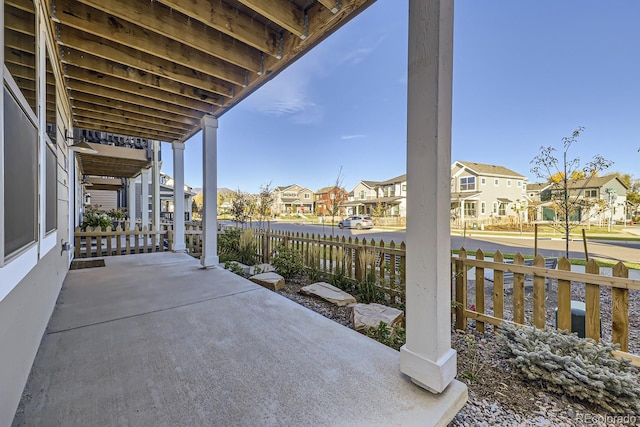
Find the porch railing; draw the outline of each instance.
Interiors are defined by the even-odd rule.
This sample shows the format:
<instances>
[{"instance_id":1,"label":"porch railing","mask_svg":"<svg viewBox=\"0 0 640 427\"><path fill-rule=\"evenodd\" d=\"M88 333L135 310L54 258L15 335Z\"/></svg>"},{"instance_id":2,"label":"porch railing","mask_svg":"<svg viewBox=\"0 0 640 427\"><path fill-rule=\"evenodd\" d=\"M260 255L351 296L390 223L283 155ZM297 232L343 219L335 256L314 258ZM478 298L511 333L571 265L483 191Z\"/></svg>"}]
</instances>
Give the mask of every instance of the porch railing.
<instances>
[{"instance_id":1,"label":"porch railing","mask_svg":"<svg viewBox=\"0 0 640 427\"><path fill-rule=\"evenodd\" d=\"M163 230L150 230L145 226L141 230L137 224L130 230L128 226L122 227L119 224L114 230L109 226L104 231L99 227L93 228L89 227L84 231L77 227L74 233L75 258L84 258L144 253L160 252L170 249L166 240L167 231Z\"/></svg>"}]
</instances>

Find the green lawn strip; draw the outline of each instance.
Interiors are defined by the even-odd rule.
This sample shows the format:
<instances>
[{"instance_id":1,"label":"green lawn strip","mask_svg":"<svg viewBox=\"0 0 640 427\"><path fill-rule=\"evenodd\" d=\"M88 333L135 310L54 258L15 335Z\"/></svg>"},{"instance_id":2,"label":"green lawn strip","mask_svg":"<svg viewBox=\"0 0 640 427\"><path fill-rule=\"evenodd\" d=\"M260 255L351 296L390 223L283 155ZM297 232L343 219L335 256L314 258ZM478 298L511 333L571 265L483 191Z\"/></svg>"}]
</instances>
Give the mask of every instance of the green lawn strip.
<instances>
[{"instance_id":1,"label":"green lawn strip","mask_svg":"<svg viewBox=\"0 0 640 427\"><path fill-rule=\"evenodd\" d=\"M596 260L596 261L600 267L606 267L613 268L618 262L603 260ZM628 269L633 269L640 270L640 264L636 263L628 262L622 262ZM572 265L586 265L586 261L583 259L570 258L569 260ZM514 259L515 254L503 254L503 259ZM493 258L495 254L494 252L484 252L484 256L487 257ZM532 255L522 255L524 259L532 259L535 257ZM467 255L471 255L475 256L476 251L467 251ZM459 250L455 249L451 252L459 255Z\"/></svg>"}]
</instances>

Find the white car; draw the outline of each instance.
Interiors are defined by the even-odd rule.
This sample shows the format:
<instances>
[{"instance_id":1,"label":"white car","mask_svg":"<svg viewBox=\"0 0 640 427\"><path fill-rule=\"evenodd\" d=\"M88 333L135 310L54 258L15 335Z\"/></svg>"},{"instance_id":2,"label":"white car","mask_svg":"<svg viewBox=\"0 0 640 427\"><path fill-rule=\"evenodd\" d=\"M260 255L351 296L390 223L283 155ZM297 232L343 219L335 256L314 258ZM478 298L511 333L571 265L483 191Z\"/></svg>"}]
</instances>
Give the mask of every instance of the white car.
<instances>
[{"instance_id":1,"label":"white car","mask_svg":"<svg viewBox=\"0 0 640 427\"><path fill-rule=\"evenodd\" d=\"M374 223L372 217L366 216L354 215L356 216L351 216L343 220L338 223L339 228L343 229L344 228L355 228L359 230L364 229L370 229L374 227Z\"/></svg>"}]
</instances>

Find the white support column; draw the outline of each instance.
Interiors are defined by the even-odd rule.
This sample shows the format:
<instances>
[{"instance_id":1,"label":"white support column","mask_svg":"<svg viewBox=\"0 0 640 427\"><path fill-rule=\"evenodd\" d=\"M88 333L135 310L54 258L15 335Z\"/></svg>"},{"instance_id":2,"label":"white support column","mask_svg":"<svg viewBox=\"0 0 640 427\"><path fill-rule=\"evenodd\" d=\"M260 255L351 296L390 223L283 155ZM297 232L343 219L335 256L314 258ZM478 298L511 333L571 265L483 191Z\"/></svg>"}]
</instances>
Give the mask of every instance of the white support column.
<instances>
[{"instance_id":1,"label":"white support column","mask_svg":"<svg viewBox=\"0 0 640 427\"><path fill-rule=\"evenodd\" d=\"M176 252L182 252L186 251L185 236L184 207L184 154L185 144L178 142L172 142L173 158L173 162L174 194L173 198L174 208L174 239L172 251Z\"/></svg>"},{"instance_id":2,"label":"white support column","mask_svg":"<svg viewBox=\"0 0 640 427\"><path fill-rule=\"evenodd\" d=\"M136 215L136 182L137 178L130 178L128 188L128 207L130 226L132 229L135 225Z\"/></svg>"},{"instance_id":3,"label":"white support column","mask_svg":"<svg viewBox=\"0 0 640 427\"><path fill-rule=\"evenodd\" d=\"M150 169L143 169L141 173L141 197L140 201L141 221L141 227L149 226L149 210L148 205L149 195L149 191Z\"/></svg>"},{"instance_id":4,"label":"white support column","mask_svg":"<svg viewBox=\"0 0 640 427\"><path fill-rule=\"evenodd\" d=\"M456 352L451 347L450 300L450 196L453 26L453 0L410 0L409 23L407 172L411 196L407 203L406 314L407 338L400 354L400 369L418 385L434 393L441 393L456 376Z\"/></svg>"},{"instance_id":5,"label":"white support column","mask_svg":"<svg viewBox=\"0 0 640 427\"><path fill-rule=\"evenodd\" d=\"M159 158L160 142L156 140L151 141L153 153L152 168L152 220L153 230L160 230L160 213L161 209L160 192L160 169Z\"/></svg>"},{"instance_id":6,"label":"white support column","mask_svg":"<svg viewBox=\"0 0 640 427\"><path fill-rule=\"evenodd\" d=\"M214 267L218 264L219 260L217 253L217 136L218 120L211 116L203 116L202 121L203 149L203 203L204 207L203 211L203 253L201 259L201 264L206 268Z\"/></svg>"}]
</instances>

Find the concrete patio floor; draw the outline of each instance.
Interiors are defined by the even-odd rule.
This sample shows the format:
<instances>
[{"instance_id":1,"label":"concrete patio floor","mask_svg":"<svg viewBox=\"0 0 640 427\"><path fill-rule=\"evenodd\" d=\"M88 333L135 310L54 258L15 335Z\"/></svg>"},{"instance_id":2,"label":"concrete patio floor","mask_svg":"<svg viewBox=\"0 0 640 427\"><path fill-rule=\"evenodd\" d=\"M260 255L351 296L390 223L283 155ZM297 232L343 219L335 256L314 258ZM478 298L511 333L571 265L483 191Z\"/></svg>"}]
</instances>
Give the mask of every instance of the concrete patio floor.
<instances>
[{"instance_id":1,"label":"concrete patio floor","mask_svg":"<svg viewBox=\"0 0 640 427\"><path fill-rule=\"evenodd\" d=\"M399 369L399 353L377 342L321 316L275 293L222 269L203 270L195 259L185 254L159 253L106 258L106 267L69 271L39 349L13 425L64 426L303 426L446 425L466 401L466 387L455 380L441 395L434 395L416 386Z\"/></svg>"}]
</instances>

